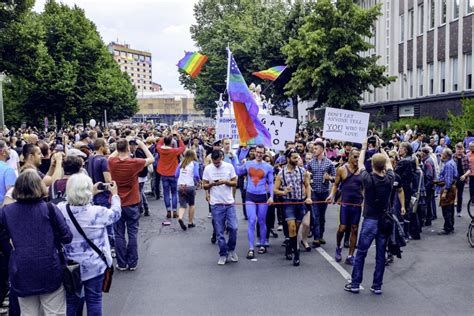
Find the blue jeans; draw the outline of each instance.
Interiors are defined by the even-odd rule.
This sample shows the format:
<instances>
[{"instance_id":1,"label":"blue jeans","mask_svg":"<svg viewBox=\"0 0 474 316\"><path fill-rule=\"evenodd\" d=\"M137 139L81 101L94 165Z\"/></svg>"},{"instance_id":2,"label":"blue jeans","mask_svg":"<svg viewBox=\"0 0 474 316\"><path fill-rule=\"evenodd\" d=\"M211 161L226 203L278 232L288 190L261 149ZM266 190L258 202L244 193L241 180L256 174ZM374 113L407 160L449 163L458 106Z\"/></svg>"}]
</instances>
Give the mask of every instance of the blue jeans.
<instances>
[{"instance_id":1,"label":"blue jeans","mask_svg":"<svg viewBox=\"0 0 474 316\"><path fill-rule=\"evenodd\" d=\"M365 218L362 223L362 227L359 234L359 238L352 274L352 287L356 288L361 284L363 277L363 272L365 260L368 250L375 238L376 244L376 257L375 255L376 263L373 278L373 289L381 289L382 285L385 266L385 254L386 244L385 246L386 237L381 233L379 233L378 220Z\"/></svg>"},{"instance_id":2,"label":"blue jeans","mask_svg":"<svg viewBox=\"0 0 474 316\"><path fill-rule=\"evenodd\" d=\"M122 208L121 218L114 224L115 234L115 239L116 257L118 266L123 268L127 266L132 268L137 266L138 261L137 240L139 221L139 204L132 205L123 207ZM125 234L126 229L128 234L128 244L126 243Z\"/></svg>"},{"instance_id":3,"label":"blue jeans","mask_svg":"<svg viewBox=\"0 0 474 316\"><path fill-rule=\"evenodd\" d=\"M177 179L173 176L161 176L163 187L164 200L167 212L172 210L175 211L177 210ZM170 203L170 192L171 194L171 206Z\"/></svg>"},{"instance_id":4,"label":"blue jeans","mask_svg":"<svg viewBox=\"0 0 474 316\"><path fill-rule=\"evenodd\" d=\"M313 236L315 240L322 238L324 234L325 228L325 217L326 211L328 204L326 203L316 203L312 205L312 211L311 216L313 228ZM313 203L318 202L325 201L329 194L329 192L318 193L316 192L312 192L312 199Z\"/></svg>"},{"instance_id":5,"label":"blue jeans","mask_svg":"<svg viewBox=\"0 0 474 316\"><path fill-rule=\"evenodd\" d=\"M146 195L144 191L144 188L145 182L141 182L140 184L139 182L139 186L140 198L140 208L143 209L148 210L148 203Z\"/></svg>"},{"instance_id":6,"label":"blue jeans","mask_svg":"<svg viewBox=\"0 0 474 316\"><path fill-rule=\"evenodd\" d=\"M216 235L219 248L219 256L227 256L229 251L234 251L236 246L238 223L236 215L235 206L233 205L218 204L216 205L211 205L211 209L213 218L215 225ZM229 233L229 238L227 244L224 235L226 228Z\"/></svg>"},{"instance_id":7,"label":"blue jeans","mask_svg":"<svg viewBox=\"0 0 474 316\"><path fill-rule=\"evenodd\" d=\"M102 315L102 285L104 276L103 274L83 282L83 286L85 297L85 301L87 308L87 315L92 316L98 316ZM67 312L67 316L82 315L83 304L84 302L84 298L80 298L74 294L66 294Z\"/></svg>"}]
</instances>

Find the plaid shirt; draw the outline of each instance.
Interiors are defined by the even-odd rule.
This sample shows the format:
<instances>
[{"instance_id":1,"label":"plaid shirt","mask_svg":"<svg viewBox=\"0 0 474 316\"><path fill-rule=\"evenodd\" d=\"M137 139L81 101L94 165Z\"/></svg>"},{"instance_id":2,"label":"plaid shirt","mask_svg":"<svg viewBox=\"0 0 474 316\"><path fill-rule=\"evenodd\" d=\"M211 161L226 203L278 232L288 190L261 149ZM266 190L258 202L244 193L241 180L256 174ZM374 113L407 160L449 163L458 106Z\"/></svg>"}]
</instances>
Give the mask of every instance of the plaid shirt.
<instances>
[{"instance_id":1,"label":"plaid shirt","mask_svg":"<svg viewBox=\"0 0 474 316\"><path fill-rule=\"evenodd\" d=\"M460 158L455 155L454 154L453 159L457 166L457 164L459 159L461 159L462 168L463 172L463 174L470 170L469 160L467 156L463 154ZM463 175L461 174L460 174L459 177Z\"/></svg>"},{"instance_id":2,"label":"plaid shirt","mask_svg":"<svg viewBox=\"0 0 474 316\"><path fill-rule=\"evenodd\" d=\"M278 174L282 180L280 189L284 190L286 186L291 186L293 191L283 196L284 199L293 200L302 200L305 198L304 183L304 177L305 169L298 166L291 172L288 171L288 167L286 165Z\"/></svg>"},{"instance_id":3,"label":"plaid shirt","mask_svg":"<svg viewBox=\"0 0 474 316\"><path fill-rule=\"evenodd\" d=\"M440 181L444 181L446 190L449 190L454 183L454 182L458 177L457 167L454 161L452 159L444 163L444 164L443 168L440 173L439 178Z\"/></svg>"},{"instance_id":4,"label":"plaid shirt","mask_svg":"<svg viewBox=\"0 0 474 316\"><path fill-rule=\"evenodd\" d=\"M336 173L335 167L330 160L325 157L319 162L318 158L313 158L307 165L307 169L312 175L311 182L312 190L317 193L324 193L329 191L329 181L324 181L323 177L324 173L328 173L330 176L335 177Z\"/></svg>"}]
</instances>

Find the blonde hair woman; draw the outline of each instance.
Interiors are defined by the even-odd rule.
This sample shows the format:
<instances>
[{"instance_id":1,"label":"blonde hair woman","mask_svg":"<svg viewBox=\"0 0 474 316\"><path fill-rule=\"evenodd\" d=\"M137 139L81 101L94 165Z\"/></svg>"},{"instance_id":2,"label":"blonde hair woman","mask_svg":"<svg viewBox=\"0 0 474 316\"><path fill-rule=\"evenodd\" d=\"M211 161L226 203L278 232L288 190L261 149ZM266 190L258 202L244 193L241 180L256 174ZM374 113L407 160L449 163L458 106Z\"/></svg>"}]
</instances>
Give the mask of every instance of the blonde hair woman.
<instances>
[{"instance_id":1,"label":"blonde hair woman","mask_svg":"<svg viewBox=\"0 0 474 316\"><path fill-rule=\"evenodd\" d=\"M178 167L175 175L177 179L179 202L180 206L178 212L178 221L182 229L186 230L187 228L183 221L183 216L186 209L189 205L189 221L188 228L196 227L193 222L195 206L195 190L200 180L199 171L199 164L197 160L197 156L195 150L189 149L185 152L183 160Z\"/></svg>"}]
</instances>

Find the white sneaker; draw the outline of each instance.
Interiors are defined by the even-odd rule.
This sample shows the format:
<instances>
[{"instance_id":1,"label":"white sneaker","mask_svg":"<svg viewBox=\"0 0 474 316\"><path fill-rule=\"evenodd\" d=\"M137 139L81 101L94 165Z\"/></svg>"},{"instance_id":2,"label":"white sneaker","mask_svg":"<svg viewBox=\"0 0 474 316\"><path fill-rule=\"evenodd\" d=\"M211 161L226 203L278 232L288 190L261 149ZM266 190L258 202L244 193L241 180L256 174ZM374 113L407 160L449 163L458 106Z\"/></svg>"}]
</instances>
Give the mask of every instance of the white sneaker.
<instances>
[{"instance_id":1,"label":"white sneaker","mask_svg":"<svg viewBox=\"0 0 474 316\"><path fill-rule=\"evenodd\" d=\"M212 213L209 212L207 216L207 218L212 218Z\"/></svg>"},{"instance_id":2,"label":"white sneaker","mask_svg":"<svg viewBox=\"0 0 474 316\"><path fill-rule=\"evenodd\" d=\"M220 256L220 257L217 264L220 265L225 265L227 261L227 257L225 256Z\"/></svg>"},{"instance_id":3,"label":"white sneaker","mask_svg":"<svg viewBox=\"0 0 474 316\"><path fill-rule=\"evenodd\" d=\"M457 217L462 217L462 214L461 213L457 213Z\"/></svg>"},{"instance_id":4,"label":"white sneaker","mask_svg":"<svg viewBox=\"0 0 474 316\"><path fill-rule=\"evenodd\" d=\"M277 231L282 231L283 230L283 226L281 225L280 224L277 228Z\"/></svg>"},{"instance_id":5,"label":"white sneaker","mask_svg":"<svg viewBox=\"0 0 474 316\"><path fill-rule=\"evenodd\" d=\"M230 251L232 252L229 252L228 258L229 258L231 262L238 262L238 257L235 251Z\"/></svg>"}]
</instances>

